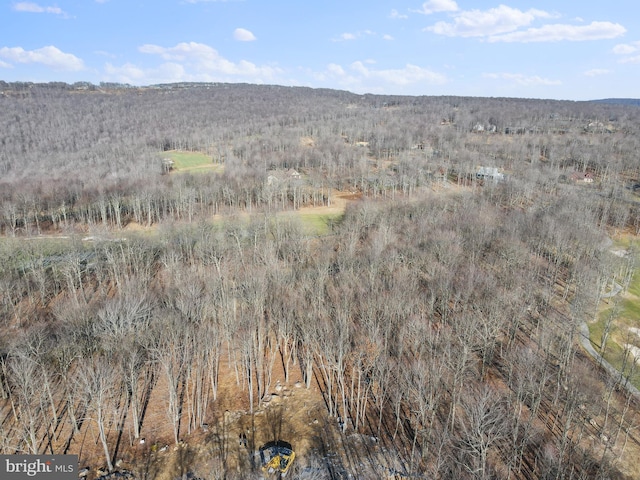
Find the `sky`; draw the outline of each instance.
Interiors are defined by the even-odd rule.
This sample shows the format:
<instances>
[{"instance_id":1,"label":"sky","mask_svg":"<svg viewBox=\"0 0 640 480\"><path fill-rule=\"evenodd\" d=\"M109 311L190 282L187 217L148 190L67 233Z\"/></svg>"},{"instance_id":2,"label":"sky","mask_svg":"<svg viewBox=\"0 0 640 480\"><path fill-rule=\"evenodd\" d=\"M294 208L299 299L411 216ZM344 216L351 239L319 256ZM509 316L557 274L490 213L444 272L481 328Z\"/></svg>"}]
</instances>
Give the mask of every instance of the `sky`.
<instances>
[{"instance_id":1,"label":"sky","mask_svg":"<svg viewBox=\"0 0 640 480\"><path fill-rule=\"evenodd\" d=\"M359 94L444 95L584 100L617 97L640 98L640 2L633 0L469 0L388 1L366 0L55 0L15 1L0 1L0 80L40 82L116 82L139 86L175 82L218 82L271 84L347 90Z\"/></svg>"}]
</instances>

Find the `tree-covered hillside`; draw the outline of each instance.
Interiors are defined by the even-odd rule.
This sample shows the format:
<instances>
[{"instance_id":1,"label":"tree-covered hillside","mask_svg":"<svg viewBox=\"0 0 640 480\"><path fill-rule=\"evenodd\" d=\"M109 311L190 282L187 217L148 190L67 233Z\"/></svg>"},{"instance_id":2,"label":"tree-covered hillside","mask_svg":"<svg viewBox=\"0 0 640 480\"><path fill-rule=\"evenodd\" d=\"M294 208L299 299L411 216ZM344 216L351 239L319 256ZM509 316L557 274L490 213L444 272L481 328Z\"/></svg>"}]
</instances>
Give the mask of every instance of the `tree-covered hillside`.
<instances>
[{"instance_id":1,"label":"tree-covered hillside","mask_svg":"<svg viewBox=\"0 0 640 480\"><path fill-rule=\"evenodd\" d=\"M0 439L1 453L75 453L94 479L109 471L128 471L136 478L258 478L262 475L256 451L265 441L284 440L296 449L292 478L408 478L549 479L638 478L638 399L625 385L638 380L630 349L623 374L611 376L579 346L580 327L596 318L605 287L615 280L626 289L635 267L633 253L612 255L611 238L640 232L638 143L640 111L633 106L501 98L375 96L306 88L221 84L182 84L135 88L116 85L2 84L0 98Z\"/></svg>"}]
</instances>

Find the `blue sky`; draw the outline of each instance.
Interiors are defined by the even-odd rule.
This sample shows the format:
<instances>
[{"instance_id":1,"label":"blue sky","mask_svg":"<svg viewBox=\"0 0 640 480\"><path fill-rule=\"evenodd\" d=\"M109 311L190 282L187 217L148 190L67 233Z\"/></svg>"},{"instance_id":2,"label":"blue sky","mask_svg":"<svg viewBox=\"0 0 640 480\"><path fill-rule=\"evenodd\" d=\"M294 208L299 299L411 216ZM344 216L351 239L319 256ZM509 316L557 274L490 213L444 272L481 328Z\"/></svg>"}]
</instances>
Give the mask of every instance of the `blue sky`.
<instances>
[{"instance_id":1,"label":"blue sky","mask_svg":"<svg viewBox=\"0 0 640 480\"><path fill-rule=\"evenodd\" d=\"M118 82L139 85L185 81L243 82L343 89L358 93L544 98L578 100L612 97L640 97L640 3L636 0L503 0L453 0L405 1L345 0L37 0L0 2L0 80L11 81Z\"/></svg>"}]
</instances>

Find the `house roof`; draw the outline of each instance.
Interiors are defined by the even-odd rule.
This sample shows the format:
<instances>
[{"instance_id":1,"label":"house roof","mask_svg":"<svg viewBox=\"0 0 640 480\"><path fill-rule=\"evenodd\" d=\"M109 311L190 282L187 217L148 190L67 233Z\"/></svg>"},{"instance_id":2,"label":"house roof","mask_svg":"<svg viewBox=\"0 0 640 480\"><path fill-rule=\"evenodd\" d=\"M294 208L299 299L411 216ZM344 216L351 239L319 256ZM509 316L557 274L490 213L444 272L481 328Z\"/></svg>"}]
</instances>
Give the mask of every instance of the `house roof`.
<instances>
[{"instance_id":1,"label":"house roof","mask_svg":"<svg viewBox=\"0 0 640 480\"><path fill-rule=\"evenodd\" d=\"M573 172L570 177L572 181L593 181L593 175L589 172Z\"/></svg>"}]
</instances>

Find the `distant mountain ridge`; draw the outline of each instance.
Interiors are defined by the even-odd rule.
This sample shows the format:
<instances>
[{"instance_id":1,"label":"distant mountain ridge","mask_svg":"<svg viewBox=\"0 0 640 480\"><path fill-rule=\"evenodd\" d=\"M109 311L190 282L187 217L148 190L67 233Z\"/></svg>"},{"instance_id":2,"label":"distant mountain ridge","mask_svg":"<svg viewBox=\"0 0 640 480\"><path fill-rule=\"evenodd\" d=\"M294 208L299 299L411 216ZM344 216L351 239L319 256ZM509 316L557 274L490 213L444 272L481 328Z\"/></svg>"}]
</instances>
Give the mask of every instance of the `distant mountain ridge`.
<instances>
[{"instance_id":1,"label":"distant mountain ridge","mask_svg":"<svg viewBox=\"0 0 640 480\"><path fill-rule=\"evenodd\" d=\"M611 104L624 105L629 105L640 106L640 99L626 98L609 98L605 99L592 100L592 102L601 103Z\"/></svg>"}]
</instances>

